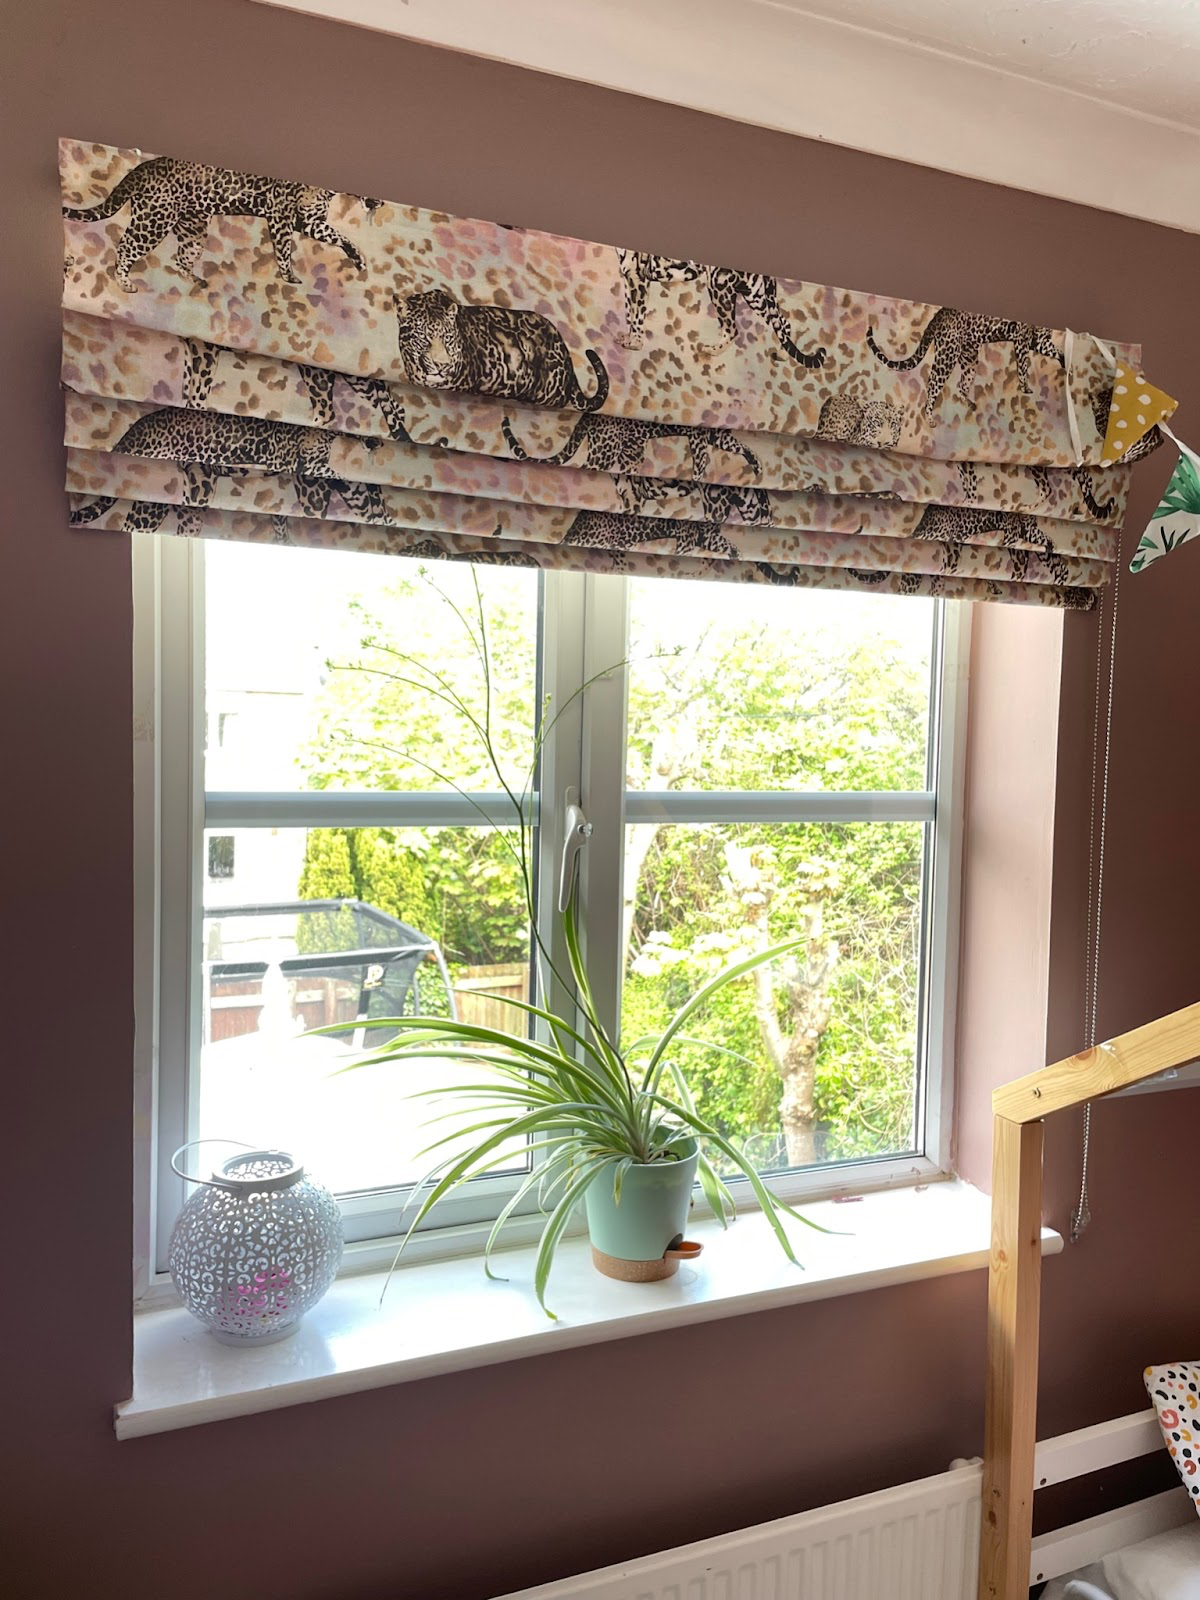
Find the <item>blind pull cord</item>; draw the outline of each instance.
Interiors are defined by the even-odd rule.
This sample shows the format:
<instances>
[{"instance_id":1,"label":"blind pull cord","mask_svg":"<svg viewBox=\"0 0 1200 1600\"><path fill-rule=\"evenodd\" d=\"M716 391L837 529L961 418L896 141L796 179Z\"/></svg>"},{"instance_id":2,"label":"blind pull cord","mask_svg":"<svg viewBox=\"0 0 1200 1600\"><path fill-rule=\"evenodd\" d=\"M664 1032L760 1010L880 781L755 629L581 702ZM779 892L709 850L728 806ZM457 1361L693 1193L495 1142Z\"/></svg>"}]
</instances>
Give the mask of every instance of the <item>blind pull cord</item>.
<instances>
[{"instance_id":1,"label":"blind pull cord","mask_svg":"<svg viewBox=\"0 0 1200 1600\"><path fill-rule=\"evenodd\" d=\"M1085 952L1085 1036L1088 1049L1095 1047L1097 1040L1097 1016L1112 724L1120 583L1122 562L1118 557L1114 575L1105 715L1103 762L1098 774L1099 726L1103 647L1103 612L1098 620L1094 725L1089 840L1087 934ZM1072 1244L1079 1241L1091 1221L1088 1186L1092 1103L1085 1103L1079 1198L1071 1220L1069 1239ZM1100 816L1098 852L1094 846L1098 776L1099 780Z\"/></svg>"}]
</instances>

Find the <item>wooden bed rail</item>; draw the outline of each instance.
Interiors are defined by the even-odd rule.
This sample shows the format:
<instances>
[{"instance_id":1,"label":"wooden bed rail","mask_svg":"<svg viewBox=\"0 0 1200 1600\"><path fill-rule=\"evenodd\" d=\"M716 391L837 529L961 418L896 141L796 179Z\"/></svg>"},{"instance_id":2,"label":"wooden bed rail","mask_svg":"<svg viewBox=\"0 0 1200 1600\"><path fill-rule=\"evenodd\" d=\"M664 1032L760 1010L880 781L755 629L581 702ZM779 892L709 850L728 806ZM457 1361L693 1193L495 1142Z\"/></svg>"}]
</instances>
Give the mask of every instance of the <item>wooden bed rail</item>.
<instances>
[{"instance_id":1,"label":"wooden bed rail","mask_svg":"<svg viewBox=\"0 0 1200 1600\"><path fill-rule=\"evenodd\" d=\"M987 1370L982 1514L978 1600L1027 1600L1030 1582L1040 1299L1043 1117L1134 1085L1200 1058L1200 1006L1199 1002L999 1088L994 1093L993 1198L987 1322Z\"/></svg>"}]
</instances>

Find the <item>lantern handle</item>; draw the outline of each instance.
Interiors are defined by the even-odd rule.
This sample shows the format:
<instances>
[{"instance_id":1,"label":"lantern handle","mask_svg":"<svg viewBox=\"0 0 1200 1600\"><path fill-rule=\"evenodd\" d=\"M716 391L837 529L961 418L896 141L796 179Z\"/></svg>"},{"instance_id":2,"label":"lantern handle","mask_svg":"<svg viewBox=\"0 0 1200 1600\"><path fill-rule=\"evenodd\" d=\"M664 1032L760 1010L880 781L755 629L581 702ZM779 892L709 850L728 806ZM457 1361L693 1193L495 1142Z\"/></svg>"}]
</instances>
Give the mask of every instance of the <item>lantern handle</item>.
<instances>
[{"instance_id":1,"label":"lantern handle","mask_svg":"<svg viewBox=\"0 0 1200 1600\"><path fill-rule=\"evenodd\" d=\"M238 1140L213 1137L209 1137L186 1142L175 1151L170 1162L173 1171L186 1182L213 1186L211 1180L190 1175L178 1165L179 1158L188 1150L206 1143L219 1143L245 1150L253 1150L254 1146Z\"/></svg>"}]
</instances>

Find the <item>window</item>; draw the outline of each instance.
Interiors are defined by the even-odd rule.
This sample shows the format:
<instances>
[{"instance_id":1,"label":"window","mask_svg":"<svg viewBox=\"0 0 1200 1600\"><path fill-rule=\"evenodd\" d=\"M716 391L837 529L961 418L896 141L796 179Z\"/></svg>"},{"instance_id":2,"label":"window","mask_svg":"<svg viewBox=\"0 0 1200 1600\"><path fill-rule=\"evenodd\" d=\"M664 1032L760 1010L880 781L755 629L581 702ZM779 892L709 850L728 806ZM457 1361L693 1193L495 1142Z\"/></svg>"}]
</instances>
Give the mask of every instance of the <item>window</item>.
<instances>
[{"instance_id":1,"label":"window","mask_svg":"<svg viewBox=\"0 0 1200 1600\"><path fill-rule=\"evenodd\" d=\"M522 1014L505 1001L532 997L531 934L520 885L497 832L515 816L469 728L425 687L435 681L476 705L481 671L464 624L479 592L488 622L494 725L506 785L530 784L540 934L553 944L561 823L569 790L582 794L593 832L582 858L581 906L598 1001L627 1039L658 1025L713 971L766 942L803 934L802 954L731 988L695 1023L685 1062L702 1107L753 1151L757 1166L788 1195L890 1181L945 1166L947 1079L943 1046L953 973L956 689L964 617L932 600L439 565L358 554L163 540L138 550L138 656L159 700L153 780L138 774L144 861L156 860L142 887L145 917L158 928L158 994L142 999L158 1020L156 1265L160 1271L181 1188L168 1159L188 1139L233 1139L291 1147L340 1195L350 1241L394 1236L410 1187L422 1174L428 1105L411 1092L436 1085L438 1068L355 1067L395 1017L420 1008L516 1027ZM515 1145L510 1162L433 1213L430 1232L467 1241L504 1203L532 1157ZM550 707L554 725L538 748L537 708Z\"/></svg>"}]
</instances>

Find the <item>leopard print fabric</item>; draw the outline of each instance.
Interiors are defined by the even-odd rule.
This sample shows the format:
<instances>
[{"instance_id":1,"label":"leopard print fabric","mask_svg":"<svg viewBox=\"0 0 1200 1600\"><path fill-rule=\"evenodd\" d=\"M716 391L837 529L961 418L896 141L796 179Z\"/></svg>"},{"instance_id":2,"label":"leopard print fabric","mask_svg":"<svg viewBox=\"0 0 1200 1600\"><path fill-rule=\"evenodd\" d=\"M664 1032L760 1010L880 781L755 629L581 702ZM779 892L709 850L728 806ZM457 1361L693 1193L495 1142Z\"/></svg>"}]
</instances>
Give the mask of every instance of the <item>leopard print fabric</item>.
<instances>
[{"instance_id":1,"label":"leopard print fabric","mask_svg":"<svg viewBox=\"0 0 1200 1600\"><path fill-rule=\"evenodd\" d=\"M664 285L682 282L693 282L703 276L705 270L700 264L626 249L617 249L618 264L624 295L626 331L618 336L620 343L627 349L635 351L643 348L647 289L652 284Z\"/></svg>"},{"instance_id":2,"label":"leopard print fabric","mask_svg":"<svg viewBox=\"0 0 1200 1600\"><path fill-rule=\"evenodd\" d=\"M903 412L889 401L863 401L839 394L826 399L819 416L816 432L817 438L866 446L876 449L893 449L900 441L903 423Z\"/></svg>"},{"instance_id":3,"label":"leopard print fabric","mask_svg":"<svg viewBox=\"0 0 1200 1600\"><path fill-rule=\"evenodd\" d=\"M590 394L581 386L567 346L556 326L538 312L491 305L462 305L443 289L409 296L399 312L399 348L410 383L527 401L541 406L594 411L603 405L609 390L608 372L595 349L584 350L597 384Z\"/></svg>"},{"instance_id":4,"label":"leopard print fabric","mask_svg":"<svg viewBox=\"0 0 1200 1600\"><path fill-rule=\"evenodd\" d=\"M717 344L697 346L701 354L714 355L734 341L737 331L737 307L740 300L763 319L792 361L809 370L823 366L827 353L823 346L810 353L802 351L793 341L787 317L778 304L778 282L769 276L700 265L696 263L622 249L617 252L621 279L624 291L627 328L619 340L630 350L642 349L647 286L703 281L722 336Z\"/></svg>"},{"instance_id":5,"label":"leopard print fabric","mask_svg":"<svg viewBox=\"0 0 1200 1600\"><path fill-rule=\"evenodd\" d=\"M255 417L195 412L179 408L164 408L139 418L118 440L115 449L118 454L173 461L185 477L185 505L198 508L208 504L217 479L264 472L290 476L307 516L326 517L332 492L336 489L351 511L370 521L388 521L378 485L350 482L339 476L331 466L331 451L340 436L322 428L304 429Z\"/></svg>"},{"instance_id":6,"label":"leopard print fabric","mask_svg":"<svg viewBox=\"0 0 1200 1600\"><path fill-rule=\"evenodd\" d=\"M701 479L709 473L711 452L723 452L741 458L756 477L762 472L758 459L732 430L659 422L593 412L582 414L562 448L548 457L531 458L513 431L507 415L502 422L502 430L509 449L517 461L537 460L548 465L564 465L586 446L586 464L590 469L612 473L638 473L643 466L646 446L658 439L681 438L688 447L694 478Z\"/></svg>"},{"instance_id":7,"label":"leopard print fabric","mask_svg":"<svg viewBox=\"0 0 1200 1600\"><path fill-rule=\"evenodd\" d=\"M536 567L538 563L532 554L514 551L504 551L472 550L460 553L449 549L443 544L433 539L423 539L404 547L404 555L416 559L453 560L466 561L473 565L488 565L504 567L525 568Z\"/></svg>"},{"instance_id":8,"label":"leopard print fabric","mask_svg":"<svg viewBox=\"0 0 1200 1600\"><path fill-rule=\"evenodd\" d=\"M680 556L696 553L734 558L738 552L715 524L668 519L581 512L574 520L563 541L566 546L574 545L620 553L648 544L655 544L668 539L674 541L675 553Z\"/></svg>"},{"instance_id":9,"label":"leopard print fabric","mask_svg":"<svg viewBox=\"0 0 1200 1600\"><path fill-rule=\"evenodd\" d=\"M382 380L296 363L313 411L313 421L319 427L332 429L335 421L334 402L335 385L339 380L379 411L392 439L401 442L410 442L402 407ZM184 339L185 357L183 380L183 400L186 408L202 410L209 400L219 358L223 353L221 347L199 339Z\"/></svg>"},{"instance_id":10,"label":"leopard print fabric","mask_svg":"<svg viewBox=\"0 0 1200 1600\"><path fill-rule=\"evenodd\" d=\"M934 505L926 508L912 535L916 539L934 541L941 545L944 571L951 574L957 570L964 543L972 542L990 533L1000 533L1004 548L1009 551L1016 581L1024 581L1027 573L1029 545L1037 546L1036 552L1056 583L1065 585L1069 578L1069 569L1054 549L1052 542L1033 518L1022 514L990 511L975 511L952 507Z\"/></svg>"},{"instance_id":11,"label":"leopard print fabric","mask_svg":"<svg viewBox=\"0 0 1200 1600\"><path fill-rule=\"evenodd\" d=\"M1087 468L1080 466L1070 469L1070 476L1078 491L1081 500L1091 515L1099 521L1105 522L1112 518L1117 509L1117 501L1113 496L1102 502L1096 498L1094 477ZM973 505L979 498L979 477L977 464L971 461L957 463L964 499ZM1034 466L1029 469L1031 478L1045 501L1051 502L1054 496L1049 468Z\"/></svg>"},{"instance_id":12,"label":"leopard print fabric","mask_svg":"<svg viewBox=\"0 0 1200 1600\"><path fill-rule=\"evenodd\" d=\"M209 165L158 156L142 162L123 177L103 200L93 207L62 207L66 219L87 221L112 217L128 207L129 216L117 250L116 279L123 290L132 294L139 292L129 276L133 268L148 257L170 235L176 236L175 265L202 286L208 281L195 270L197 259L205 244L212 219L217 216L263 218L273 248L277 276L291 284L301 282L291 263L296 235L302 235L339 249L360 273L366 267L358 246L333 227L327 216L336 191L251 175ZM380 202L353 196L371 213Z\"/></svg>"},{"instance_id":13,"label":"leopard print fabric","mask_svg":"<svg viewBox=\"0 0 1200 1600\"><path fill-rule=\"evenodd\" d=\"M878 360L894 371L910 370L920 364L932 349L934 355L928 372L925 410L932 413L952 372L959 368L958 394L970 410L975 410L976 369L983 344L1011 343L1017 376L1022 393L1030 393L1030 358L1033 352L1050 358L1065 370L1064 356L1051 330L1014 321L969 314L944 306L932 315L915 350L905 357L892 357L876 343L874 328L868 325L867 345Z\"/></svg>"},{"instance_id":14,"label":"leopard print fabric","mask_svg":"<svg viewBox=\"0 0 1200 1600\"><path fill-rule=\"evenodd\" d=\"M647 503L658 503L673 494L683 498L697 493L703 510L703 520L717 525L735 519L747 525L768 526L772 520L772 505L768 492L756 486L743 486L650 477L618 475L615 481L625 510L637 515Z\"/></svg>"},{"instance_id":15,"label":"leopard print fabric","mask_svg":"<svg viewBox=\"0 0 1200 1600\"><path fill-rule=\"evenodd\" d=\"M1029 324L463 219L210 166L64 140L64 381L69 391L68 480L77 521L92 530L172 525L207 536L400 550L431 537L438 547L596 571L624 569L712 577L846 587L864 572L877 590L1069 604L1065 591L1097 590L1113 560L1128 481L1125 465L1098 470L1112 364L1101 343L1076 337L1064 379L1065 334ZM1116 344L1120 360L1140 365L1140 353Z\"/></svg>"},{"instance_id":16,"label":"leopard print fabric","mask_svg":"<svg viewBox=\"0 0 1200 1600\"><path fill-rule=\"evenodd\" d=\"M321 428L302 429L256 417L195 412L170 406L141 416L119 439L114 447L117 453L208 465L225 474L258 470L312 478L334 477L330 457L337 435Z\"/></svg>"},{"instance_id":17,"label":"leopard print fabric","mask_svg":"<svg viewBox=\"0 0 1200 1600\"><path fill-rule=\"evenodd\" d=\"M195 537L200 533L202 525L200 510L192 507L160 502L142 501L132 504L124 515L121 525L124 531L134 533L154 533L162 529L173 512L176 517L176 531L182 537ZM70 511L70 521L72 526L82 526L93 522L109 513L117 503L112 496L98 496L85 503L74 504Z\"/></svg>"}]
</instances>

